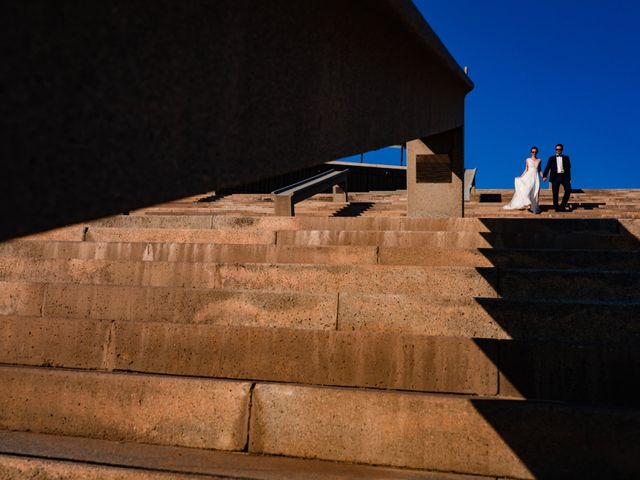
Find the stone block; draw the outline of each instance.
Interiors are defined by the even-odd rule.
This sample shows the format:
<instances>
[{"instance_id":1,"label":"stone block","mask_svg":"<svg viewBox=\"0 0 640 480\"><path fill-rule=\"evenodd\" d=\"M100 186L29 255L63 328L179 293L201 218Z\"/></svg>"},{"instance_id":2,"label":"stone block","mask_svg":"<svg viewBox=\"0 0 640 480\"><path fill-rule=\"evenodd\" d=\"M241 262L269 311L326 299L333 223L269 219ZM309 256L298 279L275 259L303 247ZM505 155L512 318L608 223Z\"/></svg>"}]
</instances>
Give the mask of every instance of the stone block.
<instances>
[{"instance_id":1,"label":"stone block","mask_svg":"<svg viewBox=\"0 0 640 480\"><path fill-rule=\"evenodd\" d=\"M497 355L496 345L478 340L458 338L324 331L165 324L115 323L114 337L115 369L169 374L300 383L422 391L469 393L492 395L497 394L497 369L493 362Z\"/></svg>"},{"instance_id":2,"label":"stone block","mask_svg":"<svg viewBox=\"0 0 640 480\"><path fill-rule=\"evenodd\" d=\"M217 380L87 372L32 368L0 367L0 383L4 387L0 392L0 428L113 440L225 450L241 450L246 443L249 409L250 383Z\"/></svg>"},{"instance_id":3,"label":"stone block","mask_svg":"<svg viewBox=\"0 0 640 480\"><path fill-rule=\"evenodd\" d=\"M102 321L14 316L5 316L0 323L0 336L2 343L0 350L0 363L20 365L47 366L58 366L70 368L97 369L110 368L110 353L108 349L111 326L109 321Z\"/></svg>"},{"instance_id":4,"label":"stone block","mask_svg":"<svg viewBox=\"0 0 640 480\"><path fill-rule=\"evenodd\" d=\"M14 315L39 316L43 307L44 288L44 284L4 281L0 281L0 315Z\"/></svg>"},{"instance_id":5,"label":"stone block","mask_svg":"<svg viewBox=\"0 0 640 480\"><path fill-rule=\"evenodd\" d=\"M310 387L274 384L270 385L258 384L254 390L250 430L249 452L418 468L502 477L529 478L546 478L550 476L577 476L592 478L611 476L622 478L633 477L640 466L640 447L636 441L640 420L640 411L467 397Z\"/></svg>"}]
</instances>

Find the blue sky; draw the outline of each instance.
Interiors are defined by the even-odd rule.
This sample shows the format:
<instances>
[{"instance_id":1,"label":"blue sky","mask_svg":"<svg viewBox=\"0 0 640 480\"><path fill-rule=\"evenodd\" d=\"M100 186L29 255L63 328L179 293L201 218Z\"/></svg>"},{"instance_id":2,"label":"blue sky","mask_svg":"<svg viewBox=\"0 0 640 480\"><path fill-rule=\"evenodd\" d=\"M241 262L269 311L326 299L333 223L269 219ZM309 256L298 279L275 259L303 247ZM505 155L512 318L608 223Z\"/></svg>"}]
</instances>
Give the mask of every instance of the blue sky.
<instances>
[{"instance_id":1,"label":"blue sky","mask_svg":"<svg viewBox=\"0 0 640 480\"><path fill-rule=\"evenodd\" d=\"M585 1L519 0L413 0L416 5L461 66L468 65L475 88L466 99L466 167L478 167L477 185L481 188L513 188L513 177L520 174L531 146L536 144L544 158L552 154L556 142L565 143L565 153L572 157L574 188L640 188L640 159L638 141L640 134L640 3L633 0ZM386 163L398 163L398 150L389 150ZM366 161L377 162L381 162L381 153L365 155Z\"/></svg>"}]
</instances>

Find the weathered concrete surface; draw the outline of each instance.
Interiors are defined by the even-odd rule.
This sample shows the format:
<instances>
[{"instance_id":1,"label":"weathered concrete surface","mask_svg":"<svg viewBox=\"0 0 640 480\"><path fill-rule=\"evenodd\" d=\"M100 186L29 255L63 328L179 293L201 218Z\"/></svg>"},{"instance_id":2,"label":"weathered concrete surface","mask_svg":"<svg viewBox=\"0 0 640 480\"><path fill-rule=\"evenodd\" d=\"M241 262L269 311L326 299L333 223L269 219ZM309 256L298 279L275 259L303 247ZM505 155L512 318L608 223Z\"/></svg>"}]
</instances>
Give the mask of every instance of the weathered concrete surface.
<instances>
[{"instance_id":1,"label":"weathered concrete surface","mask_svg":"<svg viewBox=\"0 0 640 480\"><path fill-rule=\"evenodd\" d=\"M492 246L493 234L487 233L483 235L476 232L457 232L439 231L435 232L425 231L418 232L402 231L361 231L306 230L302 231L277 231L277 245L311 245L315 246L328 245L346 245L359 246L363 245L414 248L478 248L483 247L487 248Z\"/></svg>"},{"instance_id":2,"label":"weathered concrete surface","mask_svg":"<svg viewBox=\"0 0 640 480\"><path fill-rule=\"evenodd\" d=\"M0 315L10 315L14 314L23 315L40 315L43 303L44 288L43 284L0 281Z\"/></svg>"},{"instance_id":3,"label":"weathered concrete surface","mask_svg":"<svg viewBox=\"0 0 640 480\"><path fill-rule=\"evenodd\" d=\"M485 477L470 476L359 465L338 464L333 462L262 456L206 450L84 439L32 433L14 432L0 432L0 452L7 453L0 456L0 479L6 473L11 480L37 474L37 480L111 479L126 480L136 479L151 480L170 478L199 478L212 476L216 478L270 480L308 480L345 479L368 480L373 478L383 480L490 480ZM124 467L137 468L133 472L125 471ZM33 458L17 457L10 454L31 456ZM124 468L116 469L109 465L117 465Z\"/></svg>"},{"instance_id":4,"label":"weathered concrete surface","mask_svg":"<svg viewBox=\"0 0 640 480\"><path fill-rule=\"evenodd\" d=\"M165 324L116 323L114 333L115 368L135 371L314 384L425 391L471 393L495 395L497 391L497 371L492 359L497 357L496 345L461 338L431 337L389 334L379 334L283 329L220 327L201 325L182 326Z\"/></svg>"},{"instance_id":5,"label":"weathered concrete surface","mask_svg":"<svg viewBox=\"0 0 640 480\"><path fill-rule=\"evenodd\" d=\"M432 144L429 139L417 139L407 142L407 189L408 193L407 208L407 216L412 217L464 217L463 191L464 165L463 149L464 137L463 130L459 130L441 134L448 136L448 141L444 142L438 138ZM435 155L446 155L449 161L448 170L449 181L442 183L420 181L418 173L418 155Z\"/></svg>"},{"instance_id":6,"label":"weathered concrete surface","mask_svg":"<svg viewBox=\"0 0 640 480\"><path fill-rule=\"evenodd\" d=\"M335 329L336 323L338 295L334 294L320 295L297 293L234 291L213 291L209 290L153 287L130 287L54 284L49 284L42 310L44 316L132 321L191 323L201 323L221 325L263 326L321 329Z\"/></svg>"},{"instance_id":7,"label":"weathered concrete surface","mask_svg":"<svg viewBox=\"0 0 640 480\"><path fill-rule=\"evenodd\" d=\"M486 475L528 478L560 473L568 475L577 474L591 478L613 472L619 477L632 476L640 466L640 448L635 440L640 426L640 411L591 408L520 401L509 401L403 393L373 392L358 390L259 384L254 388L249 447L250 452L401 466Z\"/></svg>"},{"instance_id":8,"label":"weathered concrete surface","mask_svg":"<svg viewBox=\"0 0 640 480\"><path fill-rule=\"evenodd\" d=\"M119 228L89 227L85 235L85 240L100 242L155 242L178 243L203 243L226 244L275 244L275 233L271 231L256 231L210 230L154 228L137 229Z\"/></svg>"},{"instance_id":9,"label":"weathered concrete surface","mask_svg":"<svg viewBox=\"0 0 640 480\"><path fill-rule=\"evenodd\" d=\"M10 367L0 367L0 382L4 387L0 393L0 428L104 439L227 450L241 450L246 442L250 383L202 379L65 371Z\"/></svg>"},{"instance_id":10,"label":"weathered concrete surface","mask_svg":"<svg viewBox=\"0 0 640 480\"><path fill-rule=\"evenodd\" d=\"M27 6L20 3L4 6L3 44L15 46L6 54L6 118L11 118L2 157L11 159L1 177L1 238L103 216L323 163L328 160L397 143L462 126L465 95L473 86L410 0L377 0L363 5L335 0L299 2L280 0L264 5L249 1L226 0L222 1L158 5L154 2L70 5L41 1Z\"/></svg>"},{"instance_id":11,"label":"weathered concrete surface","mask_svg":"<svg viewBox=\"0 0 640 480\"><path fill-rule=\"evenodd\" d=\"M108 349L112 333L112 327L109 321L51 318L16 316L3 316L0 322L0 337L2 341L0 349L0 363L21 365L46 366L59 366L69 368L79 368L92 370L112 368L114 351Z\"/></svg>"},{"instance_id":12,"label":"weathered concrete surface","mask_svg":"<svg viewBox=\"0 0 640 480\"><path fill-rule=\"evenodd\" d=\"M0 257L0 280L35 281L46 283L58 283L151 286L222 289L232 290L295 291L310 293L366 292L377 293L400 293L404 292L427 293L435 297L456 297L467 296L488 297L497 296L497 272L493 269L480 269L465 267L428 267L356 265L351 266L296 264L281 265L259 264L232 264L91 260L69 259L33 260L26 258Z\"/></svg>"},{"instance_id":13,"label":"weathered concrete surface","mask_svg":"<svg viewBox=\"0 0 640 480\"><path fill-rule=\"evenodd\" d=\"M375 264L377 260L377 248L373 246L354 247L346 246L336 246L316 247L277 245L250 245L187 243L183 243L78 242L11 241L0 243L0 253L5 256L37 258L65 258L121 260L200 262L257 263L343 264Z\"/></svg>"},{"instance_id":14,"label":"weathered concrete surface","mask_svg":"<svg viewBox=\"0 0 640 480\"><path fill-rule=\"evenodd\" d=\"M277 244L298 245L375 245L388 247L469 249L474 248L515 248L579 250L588 249L615 249L638 250L638 242L635 238L616 234L580 233L568 233L560 234L548 232L522 233L508 232L503 234L490 232L413 231L367 231L300 230L296 231L277 231Z\"/></svg>"},{"instance_id":15,"label":"weathered concrete surface","mask_svg":"<svg viewBox=\"0 0 640 480\"><path fill-rule=\"evenodd\" d=\"M640 341L640 325L636 320L640 314L640 305L636 303L626 304L604 304L541 302L522 302L488 298L440 299L424 295L360 294L346 293L339 296L338 330L363 330L375 332L391 332L443 336L458 336L476 338L512 339L562 339L567 342L602 341Z\"/></svg>"},{"instance_id":16,"label":"weathered concrete surface","mask_svg":"<svg viewBox=\"0 0 640 480\"><path fill-rule=\"evenodd\" d=\"M462 398L278 385L259 385L255 387L253 397L249 448L250 452L364 463L370 463L428 469L530 478L531 474L500 437L475 410L469 399Z\"/></svg>"}]
</instances>

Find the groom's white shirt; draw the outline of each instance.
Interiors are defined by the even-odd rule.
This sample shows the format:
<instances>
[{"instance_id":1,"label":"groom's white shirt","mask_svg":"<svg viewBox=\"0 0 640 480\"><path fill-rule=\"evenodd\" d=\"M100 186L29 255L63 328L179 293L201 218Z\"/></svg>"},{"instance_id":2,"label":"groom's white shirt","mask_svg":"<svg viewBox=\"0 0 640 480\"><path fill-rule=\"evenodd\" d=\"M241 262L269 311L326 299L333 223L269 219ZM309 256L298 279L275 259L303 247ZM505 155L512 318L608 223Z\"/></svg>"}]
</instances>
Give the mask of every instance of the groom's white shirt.
<instances>
[{"instance_id":1,"label":"groom's white shirt","mask_svg":"<svg viewBox=\"0 0 640 480\"><path fill-rule=\"evenodd\" d=\"M562 155L558 155L556 156L557 168L557 173L564 173L563 164L563 159Z\"/></svg>"}]
</instances>

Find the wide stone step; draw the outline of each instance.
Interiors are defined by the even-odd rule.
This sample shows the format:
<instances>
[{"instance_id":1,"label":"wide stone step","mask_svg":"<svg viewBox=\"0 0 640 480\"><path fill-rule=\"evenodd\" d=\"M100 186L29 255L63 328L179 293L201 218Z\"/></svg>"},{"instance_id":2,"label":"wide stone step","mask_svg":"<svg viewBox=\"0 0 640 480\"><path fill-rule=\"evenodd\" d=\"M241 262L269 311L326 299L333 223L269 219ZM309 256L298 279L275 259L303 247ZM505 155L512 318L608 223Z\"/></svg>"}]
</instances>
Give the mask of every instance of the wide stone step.
<instances>
[{"instance_id":1,"label":"wide stone step","mask_svg":"<svg viewBox=\"0 0 640 480\"><path fill-rule=\"evenodd\" d=\"M275 232L271 231L250 230L246 231L222 230L151 228L142 228L138 229L97 227L89 226L84 233L84 240L100 242L155 242L233 244L275 244Z\"/></svg>"},{"instance_id":2,"label":"wide stone step","mask_svg":"<svg viewBox=\"0 0 640 480\"><path fill-rule=\"evenodd\" d=\"M563 234L549 233L522 234L514 233L499 234L482 232L422 232L400 231L356 231L301 230L297 231L277 231L277 244L296 245L352 245L356 246L363 245L426 248L521 248L544 249L617 249L636 250L640 249L640 241L633 236L616 234L570 233Z\"/></svg>"},{"instance_id":3,"label":"wide stone step","mask_svg":"<svg viewBox=\"0 0 640 480\"><path fill-rule=\"evenodd\" d=\"M464 218L440 219L419 218L313 217L251 217L175 215L129 216L110 217L94 221L90 225L103 227L136 228L250 229L265 230L353 230L436 231L476 231L500 233L509 232L586 232L619 233L619 223L616 219L596 220L572 219L550 220L542 219L538 220L518 219L502 221L491 219Z\"/></svg>"},{"instance_id":4,"label":"wide stone step","mask_svg":"<svg viewBox=\"0 0 640 480\"><path fill-rule=\"evenodd\" d=\"M109 370L244 380L427 392L470 394L634 406L640 406L636 397L628 394L640 380L640 360L637 355L638 342L571 343L566 341L494 340L385 333L175 324L5 316L0 323L0 333L4 340L0 363L13 365L48 366L94 370Z\"/></svg>"},{"instance_id":5,"label":"wide stone step","mask_svg":"<svg viewBox=\"0 0 640 480\"><path fill-rule=\"evenodd\" d=\"M88 242L40 241L16 241L0 243L0 255L11 257L22 257L47 259L64 258L107 260L131 260L177 262L260 263L339 264L377 264L378 249L374 246L353 247L349 246L325 246L315 247L282 245L179 243L113 242Z\"/></svg>"},{"instance_id":6,"label":"wide stone step","mask_svg":"<svg viewBox=\"0 0 640 480\"><path fill-rule=\"evenodd\" d=\"M256 245L181 243L109 242L82 242L30 240L15 240L8 242L0 243L0 256L40 259L71 258L105 260L135 260L173 262L242 263L352 264L369 265L375 263L389 265L495 267L550 268L591 268L624 270L640 268L640 250L605 250L497 249L490 248L474 249L379 247L373 246L335 246Z\"/></svg>"},{"instance_id":7,"label":"wide stone step","mask_svg":"<svg viewBox=\"0 0 640 480\"><path fill-rule=\"evenodd\" d=\"M530 298L566 301L576 299L627 302L640 302L640 271L579 270L499 269L499 292L502 297L511 299L526 300Z\"/></svg>"},{"instance_id":8,"label":"wide stone step","mask_svg":"<svg viewBox=\"0 0 640 480\"><path fill-rule=\"evenodd\" d=\"M483 298L448 300L413 294L396 295L382 294L356 294L346 293L339 296L338 326L339 330L410 333L437 336L459 336L476 338L562 340L572 342L612 341L617 342L628 340L637 341L640 337L640 303L601 303L547 301L543 298L532 301L514 301L502 299Z\"/></svg>"},{"instance_id":9,"label":"wide stone step","mask_svg":"<svg viewBox=\"0 0 640 480\"><path fill-rule=\"evenodd\" d=\"M640 304L537 301L511 301L494 298L436 298L426 295L349 293L313 294L294 292L234 291L154 287L113 286L0 282L0 314L8 315L83 318L106 320L207 324L233 326L266 326L287 328L402 333L435 336L451 336L504 339L562 339L568 341L617 341L637 339L640 333Z\"/></svg>"},{"instance_id":10,"label":"wide stone step","mask_svg":"<svg viewBox=\"0 0 640 480\"><path fill-rule=\"evenodd\" d=\"M636 441L640 425L640 411L525 401L437 395L310 387L274 384L257 384L253 393L249 451L258 453L316 458L361 463L370 463L517 478L579 477L584 478L632 478L640 469L640 446Z\"/></svg>"},{"instance_id":11,"label":"wide stone step","mask_svg":"<svg viewBox=\"0 0 640 480\"><path fill-rule=\"evenodd\" d=\"M113 286L8 282L0 282L0 314L10 315L100 319L109 320L214 324L222 325L269 326L336 330L338 294L322 294L234 291L156 287Z\"/></svg>"},{"instance_id":12,"label":"wide stone step","mask_svg":"<svg viewBox=\"0 0 640 480\"><path fill-rule=\"evenodd\" d=\"M412 468L517 478L563 476L632 478L640 466L640 447L636 441L640 423L640 410L471 396L456 396L362 389L315 387L274 383L269 384L189 378L10 367L0 367L2 383L10 387L0 393L0 427L5 429L123 441L235 451L245 451L245 445L249 453Z\"/></svg>"},{"instance_id":13,"label":"wide stone step","mask_svg":"<svg viewBox=\"0 0 640 480\"><path fill-rule=\"evenodd\" d=\"M288 480L351 480L368 480L373 478L383 480L492 480L488 477L480 477L438 472L432 472L331 462L316 460L269 456L242 453L120 442L26 432L0 431L0 478L6 479L31 478L41 480L81 479L86 480L161 480L178 479L193 480L207 478L223 479Z\"/></svg>"},{"instance_id":14,"label":"wide stone step","mask_svg":"<svg viewBox=\"0 0 640 480\"><path fill-rule=\"evenodd\" d=\"M242 450L247 440L251 383L232 381L179 377L103 373L45 368L8 367L3 365L0 370L0 429L26 431L135 442L237 451Z\"/></svg>"},{"instance_id":15,"label":"wide stone step","mask_svg":"<svg viewBox=\"0 0 640 480\"><path fill-rule=\"evenodd\" d=\"M90 260L76 259L55 259L37 260L21 257L0 257L0 280L29 282L174 287L240 290L295 291L312 293L351 292L402 293L406 292L427 293L434 297L461 297L465 296L488 297L497 296L497 270L468 267L423 267L379 265L243 264L191 263L167 262Z\"/></svg>"}]
</instances>

